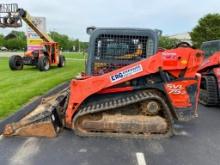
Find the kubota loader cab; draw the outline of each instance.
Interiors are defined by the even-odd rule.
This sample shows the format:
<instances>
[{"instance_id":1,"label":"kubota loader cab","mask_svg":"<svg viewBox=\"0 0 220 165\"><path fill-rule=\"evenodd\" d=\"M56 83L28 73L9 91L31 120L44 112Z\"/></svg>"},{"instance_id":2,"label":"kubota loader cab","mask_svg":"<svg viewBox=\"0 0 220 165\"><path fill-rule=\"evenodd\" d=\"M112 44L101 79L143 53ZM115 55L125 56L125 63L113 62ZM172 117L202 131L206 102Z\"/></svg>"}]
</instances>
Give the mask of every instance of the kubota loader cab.
<instances>
[{"instance_id":1,"label":"kubota loader cab","mask_svg":"<svg viewBox=\"0 0 220 165\"><path fill-rule=\"evenodd\" d=\"M198 72L202 74L202 77L200 89L200 103L207 106L216 106L220 105L220 40L214 40L212 41L208 41L203 43L201 47L201 48L205 53L205 59L200 68Z\"/></svg>"},{"instance_id":2,"label":"kubota loader cab","mask_svg":"<svg viewBox=\"0 0 220 165\"><path fill-rule=\"evenodd\" d=\"M75 134L82 136L134 137L137 138L155 138L168 137L173 134L173 127L174 119L185 121L192 119L197 115L197 108L200 78L196 73L203 59L203 53L199 50L188 48L179 48L157 52L157 48L158 38L157 31L148 29L108 28L90 28L86 30L91 34L90 39L87 64L86 69L86 74L72 80L68 88L51 97L43 99L41 104L29 113L26 112L23 117L19 118L13 123L6 125L3 135L8 136L18 135L21 136L39 136L54 137L63 128L68 128L74 130Z\"/></svg>"},{"instance_id":3,"label":"kubota loader cab","mask_svg":"<svg viewBox=\"0 0 220 165\"><path fill-rule=\"evenodd\" d=\"M157 52L159 37L161 31L157 30L148 29L116 28L103 28L89 27L87 29L87 33L90 34L90 39L88 51L88 58L86 68L86 75L100 75L117 69L130 64L141 60L151 56Z\"/></svg>"}]
</instances>

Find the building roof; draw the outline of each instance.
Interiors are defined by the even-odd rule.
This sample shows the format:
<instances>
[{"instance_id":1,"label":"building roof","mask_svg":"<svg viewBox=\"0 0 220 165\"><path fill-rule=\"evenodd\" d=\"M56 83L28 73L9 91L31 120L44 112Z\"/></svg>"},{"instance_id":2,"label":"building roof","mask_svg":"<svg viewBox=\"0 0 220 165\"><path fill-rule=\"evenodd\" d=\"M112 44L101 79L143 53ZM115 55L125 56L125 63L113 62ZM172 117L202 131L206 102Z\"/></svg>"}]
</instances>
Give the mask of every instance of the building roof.
<instances>
[{"instance_id":1,"label":"building roof","mask_svg":"<svg viewBox=\"0 0 220 165\"><path fill-rule=\"evenodd\" d=\"M168 36L170 38L174 38L184 42L189 42L187 43L192 44L192 42L191 37L189 32L185 32L187 33L180 33Z\"/></svg>"}]
</instances>

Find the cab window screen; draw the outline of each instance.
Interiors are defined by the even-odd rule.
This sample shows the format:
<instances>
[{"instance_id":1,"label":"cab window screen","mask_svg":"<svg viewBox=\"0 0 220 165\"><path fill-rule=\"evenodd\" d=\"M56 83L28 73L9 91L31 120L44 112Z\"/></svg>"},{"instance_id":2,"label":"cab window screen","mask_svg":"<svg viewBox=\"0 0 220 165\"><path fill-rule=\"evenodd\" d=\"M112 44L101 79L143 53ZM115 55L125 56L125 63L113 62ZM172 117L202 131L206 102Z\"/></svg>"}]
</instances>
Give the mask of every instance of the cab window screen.
<instances>
[{"instance_id":1,"label":"cab window screen","mask_svg":"<svg viewBox=\"0 0 220 165\"><path fill-rule=\"evenodd\" d=\"M147 36L124 35L107 35L102 34L96 39L95 46L95 54L93 66L93 74L103 74L119 68L130 64L145 58L154 50L148 50L154 48L148 44L148 40L149 40Z\"/></svg>"}]
</instances>

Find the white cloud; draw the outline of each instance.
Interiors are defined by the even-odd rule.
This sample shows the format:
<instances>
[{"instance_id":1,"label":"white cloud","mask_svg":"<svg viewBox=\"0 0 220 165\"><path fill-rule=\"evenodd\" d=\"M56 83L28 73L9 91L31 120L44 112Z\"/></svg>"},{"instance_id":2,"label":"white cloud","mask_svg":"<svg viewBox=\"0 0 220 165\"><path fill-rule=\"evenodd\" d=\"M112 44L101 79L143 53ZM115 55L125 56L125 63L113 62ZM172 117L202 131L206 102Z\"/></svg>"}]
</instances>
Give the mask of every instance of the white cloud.
<instances>
[{"instance_id":1,"label":"white cloud","mask_svg":"<svg viewBox=\"0 0 220 165\"><path fill-rule=\"evenodd\" d=\"M88 40L88 37L85 31L86 27L91 25L105 27L129 27L152 28L162 29L165 34L171 34L189 31L195 26L199 18L210 12L219 12L220 6L219 0L186 0L182 1L176 0L108 0L62 0L56 1L36 0L1 0L1 3L18 3L20 7L25 9L35 16L45 16L47 19L47 24L48 30L55 30L61 33L67 34L73 38L79 38L83 40ZM9 31L0 29L3 32Z\"/></svg>"}]
</instances>

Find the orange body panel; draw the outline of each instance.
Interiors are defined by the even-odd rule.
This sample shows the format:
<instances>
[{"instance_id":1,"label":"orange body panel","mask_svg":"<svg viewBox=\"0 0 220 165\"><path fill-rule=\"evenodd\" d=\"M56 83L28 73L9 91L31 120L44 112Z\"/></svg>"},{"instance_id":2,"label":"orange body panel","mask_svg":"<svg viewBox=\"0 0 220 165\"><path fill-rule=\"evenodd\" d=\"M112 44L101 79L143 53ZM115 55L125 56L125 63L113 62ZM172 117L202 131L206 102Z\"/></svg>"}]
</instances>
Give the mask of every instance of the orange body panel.
<instances>
[{"instance_id":1,"label":"orange body panel","mask_svg":"<svg viewBox=\"0 0 220 165\"><path fill-rule=\"evenodd\" d=\"M123 92L128 91L132 91L133 89L133 87L129 86L127 87L123 87L119 88L121 87L113 88L109 88L102 90L99 92L97 93L99 94L112 93Z\"/></svg>"},{"instance_id":2,"label":"orange body panel","mask_svg":"<svg viewBox=\"0 0 220 165\"><path fill-rule=\"evenodd\" d=\"M213 69L214 73L216 76L218 84L219 90L220 88L220 67L215 68Z\"/></svg>"},{"instance_id":3,"label":"orange body panel","mask_svg":"<svg viewBox=\"0 0 220 165\"><path fill-rule=\"evenodd\" d=\"M197 88L198 92L197 93L196 100L194 100L198 103L199 102L200 88L201 81L202 75L199 73L196 74L196 75L198 79ZM195 112L198 116L198 104L197 105L196 103Z\"/></svg>"},{"instance_id":4,"label":"orange body panel","mask_svg":"<svg viewBox=\"0 0 220 165\"><path fill-rule=\"evenodd\" d=\"M220 65L220 52L217 52L215 53L211 56L205 59L201 66L200 65L199 72L202 72L208 68L213 66Z\"/></svg>"},{"instance_id":5,"label":"orange body panel","mask_svg":"<svg viewBox=\"0 0 220 165\"><path fill-rule=\"evenodd\" d=\"M32 51L28 51L24 53L24 56L32 56Z\"/></svg>"},{"instance_id":6,"label":"orange body panel","mask_svg":"<svg viewBox=\"0 0 220 165\"><path fill-rule=\"evenodd\" d=\"M51 65L52 64L58 64L59 62L59 54L60 56L59 44L55 42L44 42L43 45L47 47L48 47L48 53L50 57L49 60ZM51 58L52 54L52 49L54 49L54 59Z\"/></svg>"},{"instance_id":7,"label":"orange body panel","mask_svg":"<svg viewBox=\"0 0 220 165\"><path fill-rule=\"evenodd\" d=\"M195 80L182 80L184 81L180 81L169 83L164 85L168 95L171 101L173 106L176 108L184 108L192 106L192 103L190 101L189 94L188 96L187 90L186 88L191 85L193 84L197 84L198 82Z\"/></svg>"},{"instance_id":8,"label":"orange body panel","mask_svg":"<svg viewBox=\"0 0 220 165\"><path fill-rule=\"evenodd\" d=\"M49 61L50 65L54 64L58 64L59 62L59 54L60 56L59 44L55 42L43 42L42 45L46 47L46 51L49 58ZM33 51L28 51L24 53L24 56L26 56L34 58L33 55ZM43 50L41 49L39 50L34 50L35 52L37 51L39 55L39 57L43 56L44 54ZM54 56L52 59L52 54L54 54ZM54 53L51 52L54 51Z\"/></svg>"},{"instance_id":9,"label":"orange body panel","mask_svg":"<svg viewBox=\"0 0 220 165\"><path fill-rule=\"evenodd\" d=\"M70 96L65 118L66 126L71 128L72 123L72 119L78 108L85 99L93 94L97 93L103 90L133 79L148 75L159 72L161 69L169 72L174 74L177 78L181 71L186 69L184 78L194 78L198 68L203 59L202 52L198 50L194 50L189 48L179 48L177 49L169 50L155 54L155 55L141 61L135 63L116 70L99 76L94 76L81 80L72 80L70 84ZM184 105L189 106L190 102ZM188 84L195 83L190 81ZM173 102L178 102L177 100Z\"/></svg>"}]
</instances>

